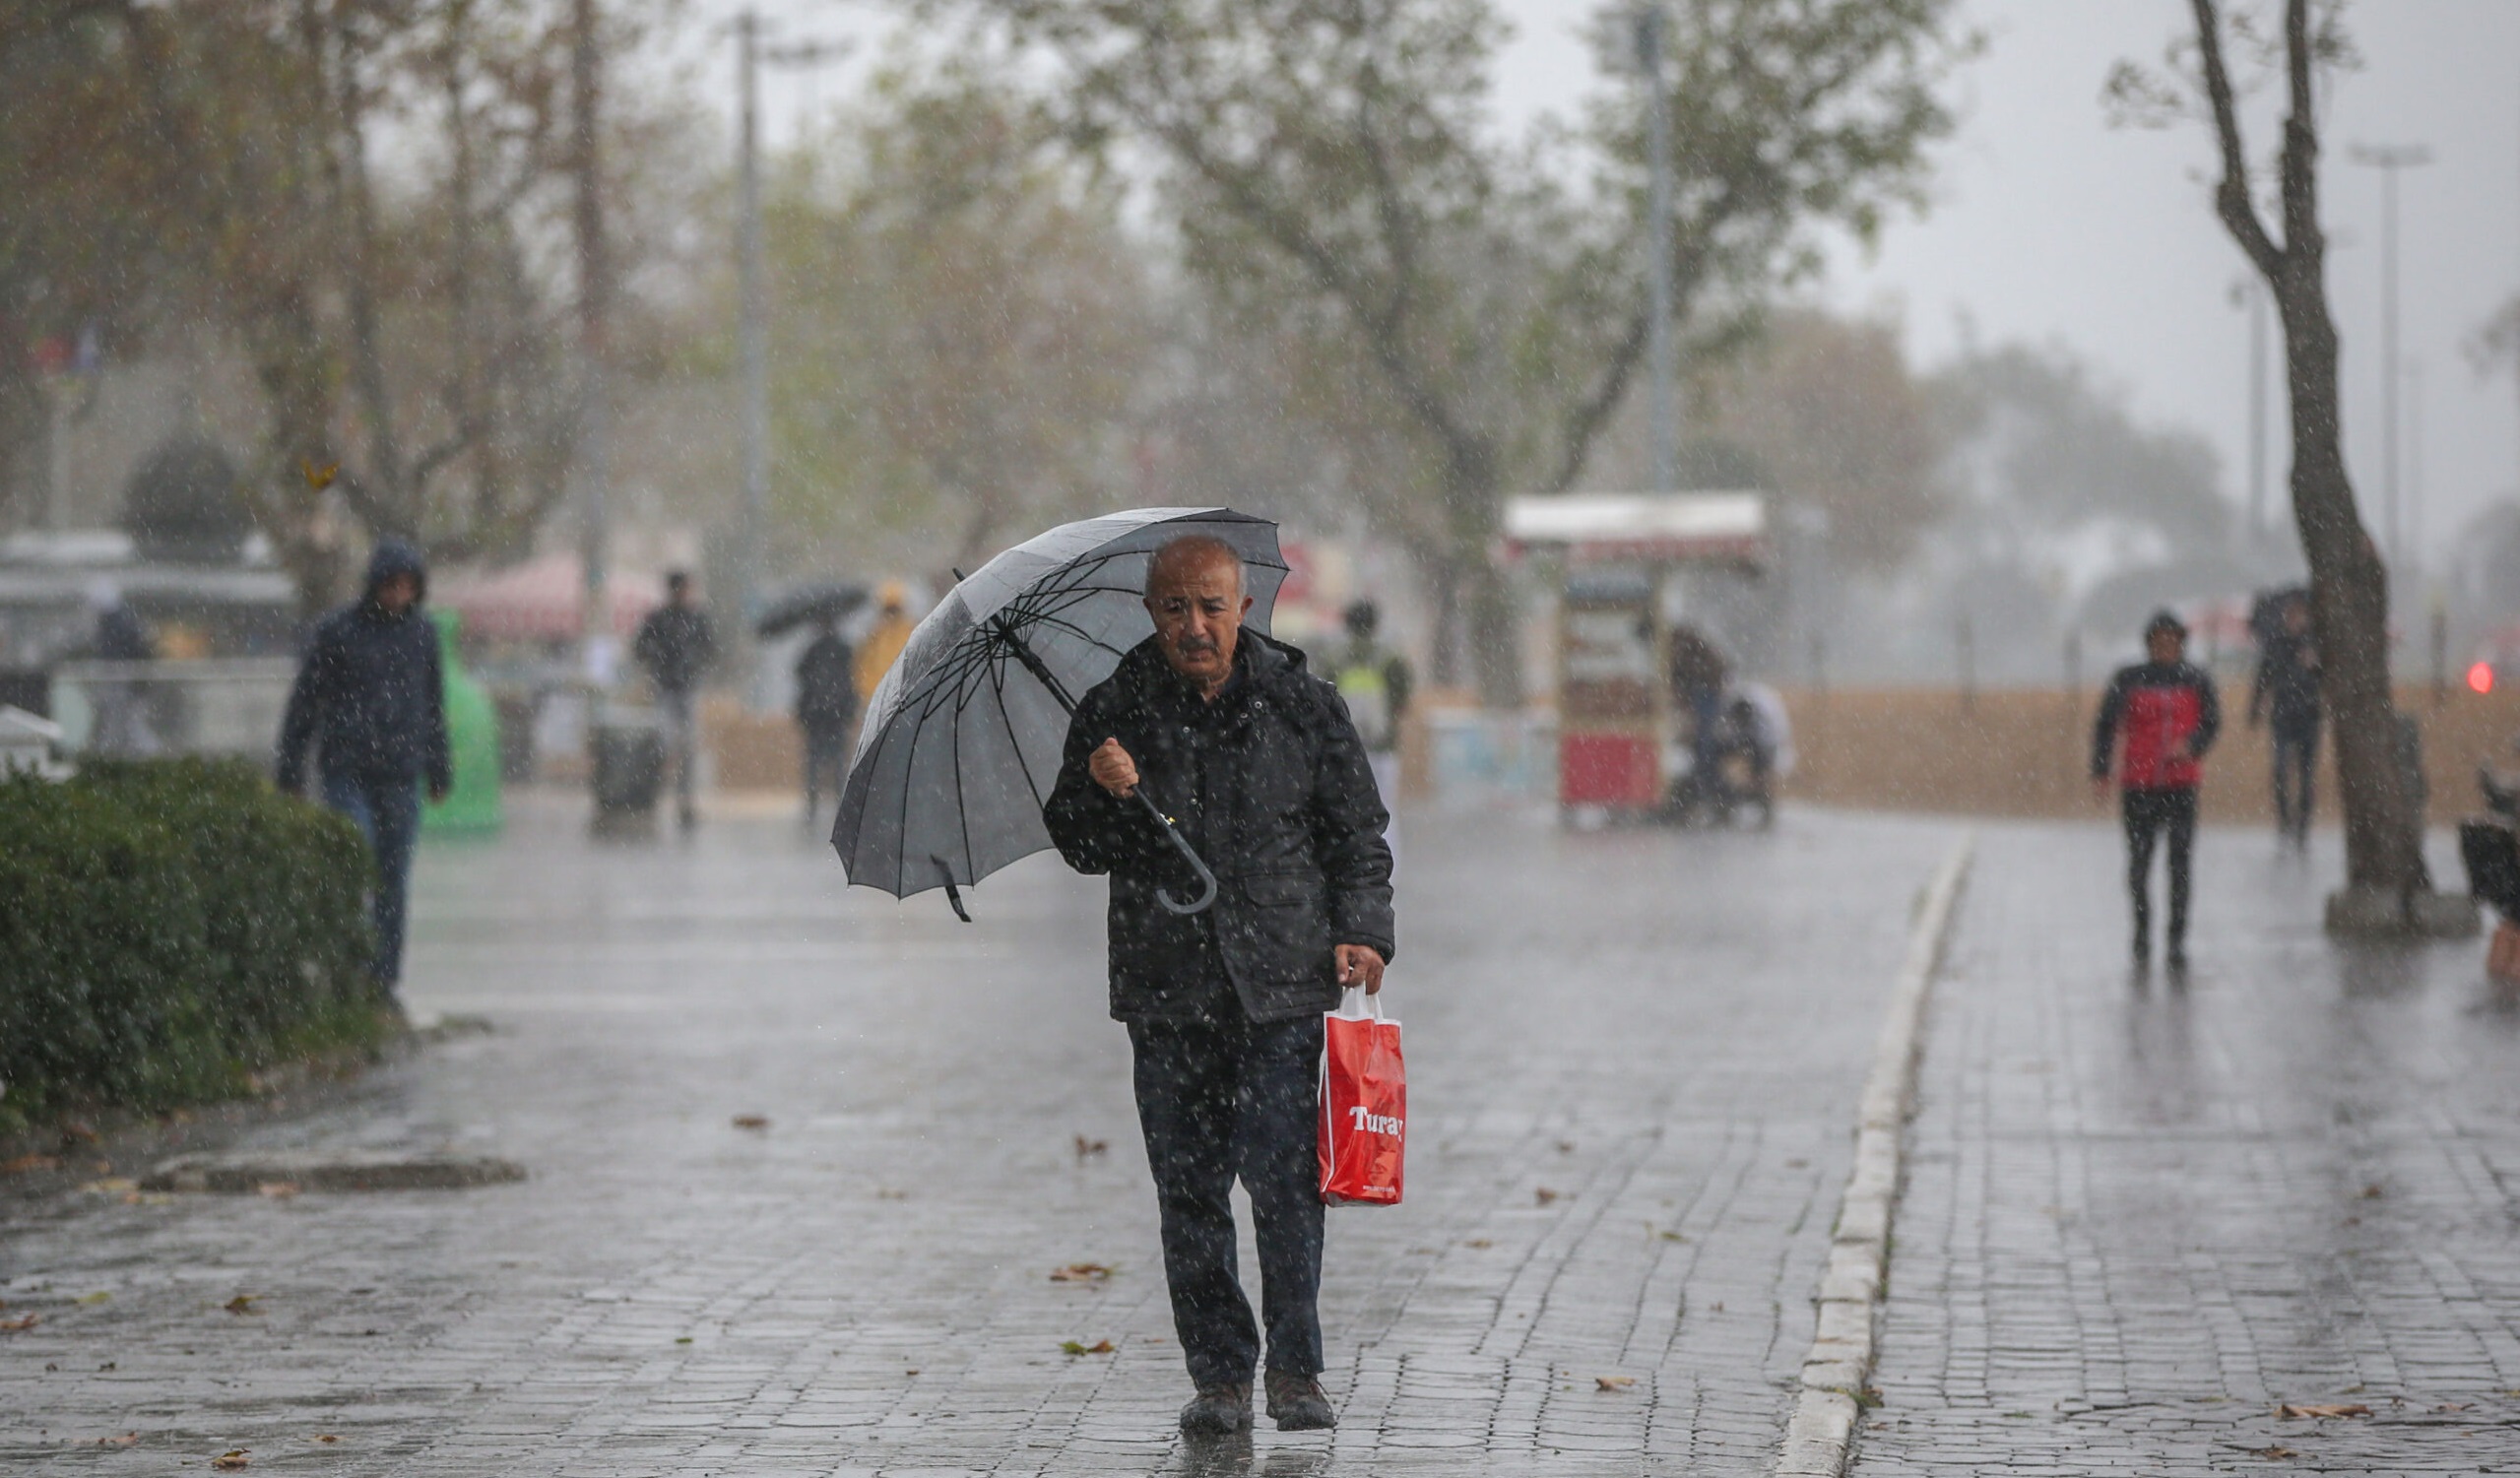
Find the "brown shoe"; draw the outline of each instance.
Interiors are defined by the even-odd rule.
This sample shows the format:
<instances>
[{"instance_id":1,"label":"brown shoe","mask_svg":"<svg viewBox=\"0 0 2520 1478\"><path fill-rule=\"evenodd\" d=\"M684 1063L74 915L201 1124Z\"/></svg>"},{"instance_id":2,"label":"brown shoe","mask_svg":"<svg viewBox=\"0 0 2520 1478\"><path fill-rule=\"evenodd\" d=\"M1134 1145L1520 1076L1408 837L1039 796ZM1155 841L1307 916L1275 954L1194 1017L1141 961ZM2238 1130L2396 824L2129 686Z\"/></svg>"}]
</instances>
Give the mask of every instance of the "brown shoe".
<instances>
[{"instance_id":1,"label":"brown shoe","mask_svg":"<svg viewBox=\"0 0 2520 1478\"><path fill-rule=\"evenodd\" d=\"M1178 1422L1183 1433L1196 1436L1223 1436L1250 1429L1254 1424L1250 1382L1221 1382L1199 1386L1193 1400L1184 1407Z\"/></svg>"},{"instance_id":2,"label":"brown shoe","mask_svg":"<svg viewBox=\"0 0 2520 1478\"><path fill-rule=\"evenodd\" d=\"M1275 1419L1279 1431L1332 1430L1336 1425L1335 1414L1318 1380L1311 1376L1269 1371L1265 1379L1267 1414Z\"/></svg>"}]
</instances>

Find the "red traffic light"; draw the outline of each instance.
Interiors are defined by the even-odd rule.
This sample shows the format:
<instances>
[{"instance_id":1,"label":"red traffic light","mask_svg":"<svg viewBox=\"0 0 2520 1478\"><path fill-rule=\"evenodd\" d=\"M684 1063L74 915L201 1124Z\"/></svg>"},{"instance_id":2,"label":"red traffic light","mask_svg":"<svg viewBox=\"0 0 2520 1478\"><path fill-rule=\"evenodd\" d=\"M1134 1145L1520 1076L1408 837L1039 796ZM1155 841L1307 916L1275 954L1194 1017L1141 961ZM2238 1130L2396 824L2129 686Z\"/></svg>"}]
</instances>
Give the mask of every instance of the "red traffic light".
<instances>
[{"instance_id":1,"label":"red traffic light","mask_svg":"<svg viewBox=\"0 0 2520 1478\"><path fill-rule=\"evenodd\" d=\"M2479 660L2467 672L2467 683L2473 691L2481 695L2490 694L2494 685L2494 670L2490 663Z\"/></svg>"}]
</instances>

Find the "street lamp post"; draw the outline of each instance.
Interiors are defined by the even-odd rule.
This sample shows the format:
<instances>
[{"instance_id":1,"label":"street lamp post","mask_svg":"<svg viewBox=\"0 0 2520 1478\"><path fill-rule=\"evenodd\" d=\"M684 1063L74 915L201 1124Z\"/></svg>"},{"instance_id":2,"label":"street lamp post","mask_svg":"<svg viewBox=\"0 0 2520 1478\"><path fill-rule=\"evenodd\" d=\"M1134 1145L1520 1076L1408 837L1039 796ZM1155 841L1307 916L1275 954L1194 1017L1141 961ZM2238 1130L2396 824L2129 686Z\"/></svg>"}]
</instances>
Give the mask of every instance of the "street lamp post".
<instances>
[{"instance_id":1,"label":"street lamp post","mask_svg":"<svg viewBox=\"0 0 2520 1478\"><path fill-rule=\"evenodd\" d=\"M1668 98L1663 81L1666 18L1661 0L1648 0L1637 15L1636 37L1639 64L1648 93L1648 159L1650 178L1647 241L1649 293L1648 353L1650 383L1653 491L1677 491L1677 454L1674 413L1676 370L1672 321L1673 305L1670 229L1672 175Z\"/></svg>"},{"instance_id":2,"label":"street lamp post","mask_svg":"<svg viewBox=\"0 0 2520 1478\"><path fill-rule=\"evenodd\" d=\"M2387 560L2394 570L2402 558L2398 433L2399 381L2402 370L2399 347L2398 198L2397 179L2400 169L2427 165L2433 158L2427 145L2354 146L2349 153L2354 162L2380 168L2383 188L2382 254L2383 298L2382 303L2383 481Z\"/></svg>"},{"instance_id":3,"label":"street lamp post","mask_svg":"<svg viewBox=\"0 0 2520 1478\"><path fill-rule=\"evenodd\" d=\"M2265 531L2268 409L2268 302L2264 286L2251 278L2234 283L2230 294L2235 305L2245 304L2250 314L2249 427L2247 527L2252 544L2264 541Z\"/></svg>"},{"instance_id":4,"label":"street lamp post","mask_svg":"<svg viewBox=\"0 0 2520 1478\"><path fill-rule=\"evenodd\" d=\"M740 280L739 349L742 380L742 500L737 566L739 586L733 605L747 635L766 584L769 418L766 355L766 289L759 171L759 71L763 64L804 67L837 57L843 48L834 44L809 42L784 47L764 47L758 14L747 8L737 20L740 105L738 252Z\"/></svg>"}]
</instances>

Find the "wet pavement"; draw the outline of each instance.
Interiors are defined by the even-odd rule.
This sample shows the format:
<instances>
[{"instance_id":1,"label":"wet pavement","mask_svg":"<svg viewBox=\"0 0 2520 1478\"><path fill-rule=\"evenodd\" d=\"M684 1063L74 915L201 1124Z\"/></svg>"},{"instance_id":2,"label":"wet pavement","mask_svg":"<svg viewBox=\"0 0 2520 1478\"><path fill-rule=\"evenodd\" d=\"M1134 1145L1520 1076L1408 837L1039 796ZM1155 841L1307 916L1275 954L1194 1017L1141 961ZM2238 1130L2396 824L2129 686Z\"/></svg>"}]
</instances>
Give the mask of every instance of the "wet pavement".
<instances>
[{"instance_id":1,"label":"wet pavement","mask_svg":"<svg viewBox=\"0 0 2520 1478\"><path fill-rule=\"evenodd\" d=\"M1854 1472L1866 1478L1900 1475L2218 1472L2463 1473L2520 1470L2520 997L2488 986L2481 943L2338 949L2317 932L2319 895L2343 870L2333 834L2301 861L2256 830L2208 830L2201 842L2193 974L2184 984L2128 970L2115 839L2099 826L1988 825L1932 1009L1875 1381L1883 1402L1863 1423ZM2279 1416L2282 1405L2368 1408L2361 1415ZM2435 876L2458 886L2456 858L2437 848Z\"/></svg>"},{"instance_id":2,"label":"wet pavement","mask_svg":"<svg viewBox=\"0 0 2520 1478\"><path fill-rule=\"evenodd\" d=\"M34 1472L158 1472L244 1447L252 1467L357 1473L1726 1474L1764 1471L1791 1402L1863 1077L1915 893L1958 831L1951 823L1789 813L1776 835L1562 834L1538 815L1411 816L1391 1006L1407 1025L1414 1133L1405 1205L1332 1212L1324 1310L1339 1431L1188 1450L1171 1424L1188 1391L1170 1327L1121 1030L1103 1014L1101 887L1039 858L976 889L968 928L932 895L907 905L841 886L836 864L787 818L718 818L691 841L595 845L565 803L529 801L501 841L422 849L409 997L417 1011L479 1012L495 1025L379 1071L339 1104L247 1133L252 1152L494 1155L526 1167L526 1183L457 1190L234 1195L0 1194L0 1317L42 1320L0 1337L0 1457ZM2421 988L2348 1002L2353 1010L2449 1011ZM2383 1216L2415 1216L2426 1181L2390 1171ZM1108 1282L1053 1282L1052 1270L1088 1261L1112 1268ZM2490 1279L2482 1238L2440 1262ZM1973 920L2001 895L1981 862Z\"/></svg>"}]
</instances>

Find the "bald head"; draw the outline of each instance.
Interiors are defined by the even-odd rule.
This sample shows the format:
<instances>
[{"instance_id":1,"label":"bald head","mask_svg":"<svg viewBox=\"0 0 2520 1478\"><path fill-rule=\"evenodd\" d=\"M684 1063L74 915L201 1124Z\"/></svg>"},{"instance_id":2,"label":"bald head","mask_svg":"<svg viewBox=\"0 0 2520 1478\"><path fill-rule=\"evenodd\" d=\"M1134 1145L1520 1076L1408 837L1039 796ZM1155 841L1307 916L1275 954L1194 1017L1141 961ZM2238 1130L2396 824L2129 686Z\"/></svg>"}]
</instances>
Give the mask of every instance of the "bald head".
<instances>
[{"instance_id":1,"label":"bald head","mask_svg":"<svg viewBox=\"0 0 2520 1478\"><path fill-rule=\"evenodd\" d=\"M1150 558L1143 592L1151 600L1160 584L1222 567L1229 572L1235 595L1244 593L1243 567L1240 555L1222 540L1206 535L1186 535L1162 545Z\"/></svg>"},{"instance_id":2,"label":"bald head","mask_svg":"<svg viewBox=\"0 0 2520 1478\"><path fill-rule=\"evenodd\" d=\"M1212 537L1195 535L1179 538L1161 546L1150 559L1144 587L1144 603L1154 626L1158 646L1172 671L1212 699L1231 675L1242 620L1253 603L1245 590L1242 560L1231 546Z\"/></svg>"}]
</instances>

